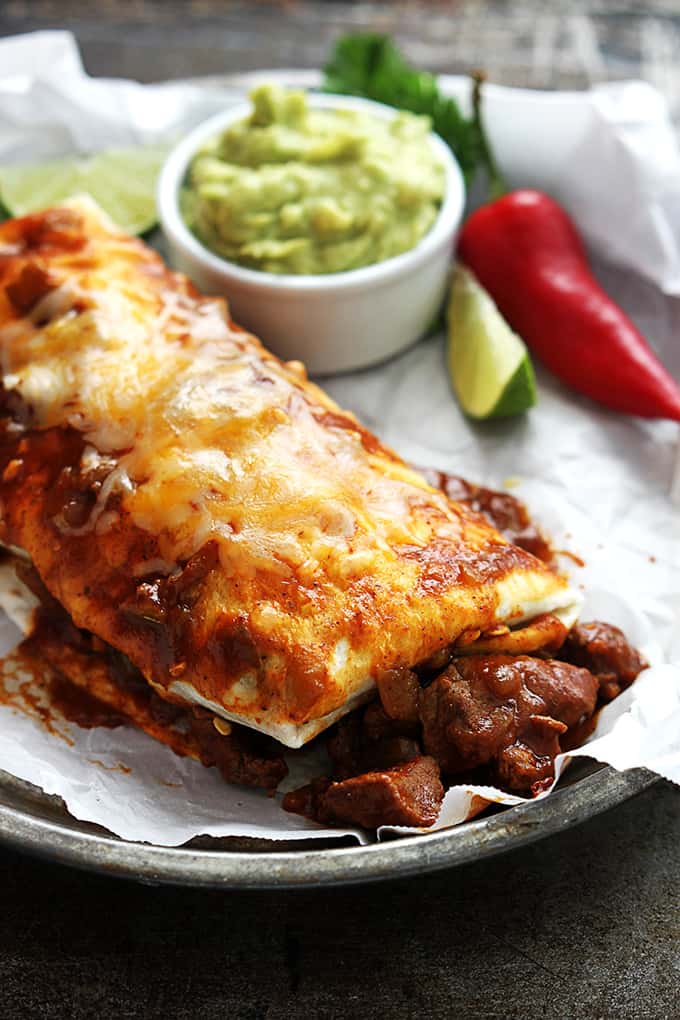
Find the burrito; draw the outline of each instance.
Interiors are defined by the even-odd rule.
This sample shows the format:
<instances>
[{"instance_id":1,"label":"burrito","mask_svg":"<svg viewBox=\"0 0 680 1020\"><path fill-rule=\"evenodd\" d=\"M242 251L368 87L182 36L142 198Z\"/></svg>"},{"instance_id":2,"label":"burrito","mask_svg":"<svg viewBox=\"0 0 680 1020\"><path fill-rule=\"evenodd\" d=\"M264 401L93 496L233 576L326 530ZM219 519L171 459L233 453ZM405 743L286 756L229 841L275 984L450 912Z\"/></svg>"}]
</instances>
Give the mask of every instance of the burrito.
<instances>
[{"instance_id":1,"label":"burrito","mask_svg":"<svg viewBox=\"0 0 680 1020\"><path fill-rule=\"evenodd\" d=\"M266 735L289 748L299 748L372 695L379 677L434 661L441 653L521 655L560 645L578 614L580 596L557 571L503 536L483 515L434 486L308 380L301 363L280 361L230 319L225 301L200 295L186 277L167 268L155 250L120 232L91 200L78 198L50 210L0 224L0 351L2 358L0 473L0 540L44 611L61 620L61 633L88 637L87 655L105 655L107 682L134 673L137 695L179 713L199 709L226 734L232 722ZM97 670L81 667L81 685L96 684Z\"/></svg>"}]
</instances>

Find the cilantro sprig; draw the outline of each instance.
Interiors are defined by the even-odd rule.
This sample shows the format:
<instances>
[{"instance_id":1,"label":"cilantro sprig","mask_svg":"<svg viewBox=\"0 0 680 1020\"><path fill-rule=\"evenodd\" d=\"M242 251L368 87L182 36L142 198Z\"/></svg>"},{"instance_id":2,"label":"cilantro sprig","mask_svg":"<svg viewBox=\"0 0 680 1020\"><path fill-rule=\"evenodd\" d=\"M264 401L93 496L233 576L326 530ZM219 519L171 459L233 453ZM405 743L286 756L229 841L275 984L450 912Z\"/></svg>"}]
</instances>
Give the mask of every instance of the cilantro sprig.
<instances>
[{"instance_id":1,"label":"cilantro sprig","mask_svg":"<svg viewBox=\"0 0 680 1020\"><path fill-rule=\"evenodd\" d=\"M472 116L466 118L455 99L442 95L434 75L413 68L387 36L369 33L348 34L339 39L324 70L324 91L365 97L413 113L430 116L434 130L450 147L457 159L468 185L481 167L487 171L491 198L505 190L483 129L480 110L480 76L474 77L474 107Z\"/></svg>"}]
</instances>

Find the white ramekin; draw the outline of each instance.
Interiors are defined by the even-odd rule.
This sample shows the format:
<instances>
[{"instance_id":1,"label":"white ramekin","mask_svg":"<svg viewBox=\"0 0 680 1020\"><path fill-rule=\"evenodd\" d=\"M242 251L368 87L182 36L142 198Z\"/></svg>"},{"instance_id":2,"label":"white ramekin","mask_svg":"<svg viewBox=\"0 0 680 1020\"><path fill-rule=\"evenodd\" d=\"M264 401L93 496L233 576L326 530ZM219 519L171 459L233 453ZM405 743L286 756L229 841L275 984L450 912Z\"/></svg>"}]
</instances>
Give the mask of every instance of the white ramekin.
<instances>
[{"instance_id":1,"label":"white ramekin","mask_svg":"<svg viewBox=\"0 0 680 1020\"><path fill-rule=\"evenodd\" d=\"M246 102L222 112L195 128L171 151L161 171L158 188L159 217L174 266L188 275L204 293L226 296L233 319L256 334L266 346L282 358L302 360L311 374L331 374L357 369L385 360L421 338L440 308L444 296L455 239L463 213L465 193L461 170L447 145L433 133L428 139L445 169L445 197L433 227L412 250L374 265L337 274L311 275L282 275L244 268L209 251L186 226L179 209L179 193L193 155L210 138L249 114L250 107ZM396 110L361 98L309 93L309 104L316 108L340 108L361 110L386 119L395 116Z\"/></svg>"}]
</instances>

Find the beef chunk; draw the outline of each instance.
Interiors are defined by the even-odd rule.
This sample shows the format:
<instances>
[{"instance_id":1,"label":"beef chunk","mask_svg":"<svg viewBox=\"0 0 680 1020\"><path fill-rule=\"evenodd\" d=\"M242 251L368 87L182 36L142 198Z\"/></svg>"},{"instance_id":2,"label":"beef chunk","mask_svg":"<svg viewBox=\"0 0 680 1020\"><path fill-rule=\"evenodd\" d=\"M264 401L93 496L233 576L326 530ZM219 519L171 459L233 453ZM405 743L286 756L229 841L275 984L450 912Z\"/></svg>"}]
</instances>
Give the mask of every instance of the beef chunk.
<instances>
[{"instance_id":1,"label":"beef chunk","mask_svg":"<svg viewBox=\"0 0 680 1020\"><path fill-rule=\"evenodd\" d=\"M325 777L317 777L309 784L285 794L282 801L282 806L286 811L300 815L314 821L318 821L318 807L321 797L333 782Z\"/></svg>"},{"instance_id":2,"label":"beef chunk","mask_svg":"<svg viewBox=\"0 0 680 1020\"><path fill-rule=\"evenodd\" d=\"M362 721L362 729L366 742L376 742L388 738L402 736L417 736L419 729L419 718L417 714L414 721L392 717L384 709L380 701L373 701L365 708ZM416 697L416 714L417 712L417 695Z\"/></svg>"},{"instance_id":3,"label":"beef chunk","mask_svg":"<svg viewBox=\"0 0 680 1020\"><path fill-rule=\"evenodd\" d=\"M567 730L567 725L551 717L530 715L521 738L511 745L501 750L495 763L495 773L501 787L521 791L530 790L535 793L539 793L544 783L549 784L554 774L554 758L561 750L559 739Z\"/></svg>"},{"instance_id":4,"label":"beef chunk","mask_svg":"<svg viewBox=\"0 0 680 1020\"><path fill-rule=\"evenodd\" d=\"M500 531L508 541L523 548L545 562L550 563L553 558L553 552L548 541L531 519L526 507L520 500L508 493L482 487L469 482L462 478L433 469L420 469L425 478L433 487L441 489L450 499L468 506L473 510L484 515L490 523Z\"/></svg>"},{"instance_id":5,"label":"beef chunk","mask_svg":"<svg viewBox=\"0 0 680 1020\"><path fill-rule=\"evenodd\" d=\"M319 820L358 825L369 828L390 824L395 825L429 826L436 821L444 794L437 764L431 757L419 757L411 761L382 771L370 772L329 786L319 801Z\"/></svg>"},{"instance_id":6,"label":"beef chunk","mask_svg":"<svg viewBox=\"0 0 680 1020\"><path fill-rule=\"evenodd\" d=\"M364 771L392 767L412 760L422 754L420 742L416 738L400 735L395 735L390 737L385 737L375 744L367 747L364 753L362 761Z\"/></svg>"},{"instance_id":7,"label":"beef chunk","mask_svg":"<svg viewBox=\"0 0 680 1020\"><path fill-rule=\"evenodd\" d=\"M411 760L423 753L417 738L419 725L391 719L385 712L378 701L370 703L364 710L358 710L344 717L332 730L327 741L327 750L332 761L334 778L341 780L378 768L386 768Z\"/></svg>"},{"instance_id":8,"label":"beef chunk","mask_svg":"<svg viewBox=\"0 0 680 1020\"><path fill-rule=\"evenodd\" d=\"M212 715L199 709L190 724L192 735L196 739L202 763L207 766L216 766L228 782L274 790L289 771L275 742L243 727L235 726L228 735L224 735L215 728Z\"/></svg>"},{"instance_id":9,"label":"beef chunk","mask_svg":"<svg viewBox=\"0 0 680 1020\"><path fill-rule=\"evenodd\" d=\"M284 798L283 806L287 810L310 815L322 824L330 823L356 825L371 829L383 825L429 826L436 821L444 794L437 764L431 757L418 757L412 761L379 771L370 772L334 783L319 781Z\"/></svg>"},{"instance_id":10,"label":"beef chunk","mask_svg":"<svg viewBox=\"0 0 680 1020\"><path fill-rule=\"evenodd\" d=\"M392 719L412 723L418 723L418 693L420 689L420 684L416 673L407 669L389 669L379 675L377 679L377 685L381 703L386 714Z\"/></svg>"},{"instance_id":11,"label":"beef chunk","mask_svg":"<svg viewBox=\"0 0 680 1020\"><path fill-rule=\"evenodd\" d=\"M518 694L519 684L513 684L506 697L498 696L488 690L484 682L486 675L480 668L479 676L467 681L458 671L457 660L420 694L420 709L425 749L438 760L444 774L452 774L474 768L491 760L503 747L512 744L516 729L515 711L516 703L509 698Z\"/></svg>"},{"instance_id":12,"label":"beef chunk","mask_svg":"<svg viewBox=\"0 0 680 1020\"><path fill-rule=\"evenodd\" d=\"M597 681L589 671L566 663L523 656L475 655L456 659L432 684L420 692L420 711L425 751L437 759L444 773L451 775L489 764L499 782L509 790L527 791L552 775L554 757L560 750L559 736L594 712L597 698Z\"/></svg>"},{"instance_id":13,"label":"beef chunk","mask_svg":"<svg viewBox=\"0 0 680 1020\"><path fill-rule=\"evenodd\" d=\"M610 624L596 621L575 625L569 633L562 647L557 654L560 659L588 669L597 677L600 687L600 697L606 701L612 700L634 681L639 673L647 664L636 650L628 642L620 629Z\"/></svg>"},{"instance_id":14,"label":"beef chunk","mask_svg":"<svg viewBox=\"0 0 680 1020\"><path fill-rule=\"evenodd\" d=\"M360 711L354 711L341 719L330 731L326 741L326 748L333 764L333 773L336 778L346 778L362 771L361 759L363 748L362 723Z\"/></svg>"}]
</instances>

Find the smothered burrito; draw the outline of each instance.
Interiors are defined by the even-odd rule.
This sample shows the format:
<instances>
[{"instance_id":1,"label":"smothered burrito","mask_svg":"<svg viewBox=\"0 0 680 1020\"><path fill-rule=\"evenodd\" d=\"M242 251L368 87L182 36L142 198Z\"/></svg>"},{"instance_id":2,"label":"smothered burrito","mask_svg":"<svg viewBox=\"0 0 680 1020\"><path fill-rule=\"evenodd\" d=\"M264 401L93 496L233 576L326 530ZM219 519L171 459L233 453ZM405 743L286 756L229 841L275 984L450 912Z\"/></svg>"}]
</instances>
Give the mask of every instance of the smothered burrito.
<instances>
[{"instance_id":1,"label":"smothered burrito","mask_svg":"<svg viewBox=\"0 0 680 1020\"><path fill-rule=\"evenodd\" d=\"M1 532L5 563L34 609L23 617L31 650L67 681L180 752L219 766L229 779L273 788L285 772L281 745L297 749L358 707L393 722L393 758L374 762L390 788L384 819L424 821L410 790L417 785L422 799L440 799L439 775L481 764L479 741L451 743L435 719L452 686L483 684L493 661L521 673L535 727L561 733L594 711L597 683L584 694L589 662L556 661L578 616L579 597L552 565L532 554L474 499L482 491L463 486L451 494L451 480L415 471L307 379L302 364L280 361L230 320L223 300L202 297L184 276L171 272L148 246L123 234L86 198L0 225L0 347L2 355ZM311 802L332 800L333 788L358 781L355 769L307 794L304 810L321 813ZM550 682L567 702L580 682L578 704L565 714L541 688ZM399 732L397 704L409 701L410 731ZM437 685L446 672L451 682L444 692ZM497 668L495 700L503 699ZM556 675L545 681L546 660Z\"/></svg>"}]
</instances>

